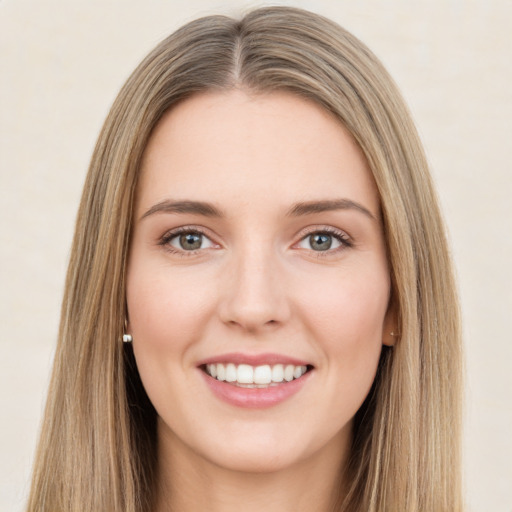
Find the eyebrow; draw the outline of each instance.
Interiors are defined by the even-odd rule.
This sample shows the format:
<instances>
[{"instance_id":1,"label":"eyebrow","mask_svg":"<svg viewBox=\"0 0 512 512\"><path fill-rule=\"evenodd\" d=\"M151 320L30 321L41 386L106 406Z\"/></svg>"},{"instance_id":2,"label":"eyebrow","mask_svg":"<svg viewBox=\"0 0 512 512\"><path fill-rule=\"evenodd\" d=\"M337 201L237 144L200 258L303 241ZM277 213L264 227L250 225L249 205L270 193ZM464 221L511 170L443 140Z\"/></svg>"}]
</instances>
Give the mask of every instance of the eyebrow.
<instances>
[{"instance_id":1,"label":"eyebrow","mask_svg":"<svg viewBox=\"0 0 512 512\"><path fill-rule=\"evenodd\" d=\"M371 212L371 211L359 203L348 199L343 198L341 199L323 200L317 201L301 202L293 205L287 213L288 216L301 216L330 211L343 210L357 210L373 220L377 220L375 216Z\"/></svg>"},{"instance_id":2,"label":"eyebrow","mask_svg":"<svg viewBox=\"0 0 512 512\"><path fill-rule=\"evenodd\" d=\"M194 214L209 217L221 218L225 216L217 207L210 203L201 201L183 200L179 200L175 201L167 199L160 202L154 205L150 208L141 216L140 220L157 213L161 213ZM361 212L372 220L376 220L375 216L369 210L359 203L348 199L337 199L301 202L295 204L287 211L287 216L297 217L330 211L343 210L355 210Z\"/></svg>"},{"instance_id":3,"label":"eyebrow","mask_svg":"<svg viewBox=\"0 0 512 512\"><path fill-rule=\"evenodd\" d=\"M150 208L141 216L140 220L156 213L167 213L190 214L194 214L209 217L224 217L223 213L217 208L210 203L199 201L183 200L179 201L167 200L163 200Z\"/></svg>"}]
</instances>

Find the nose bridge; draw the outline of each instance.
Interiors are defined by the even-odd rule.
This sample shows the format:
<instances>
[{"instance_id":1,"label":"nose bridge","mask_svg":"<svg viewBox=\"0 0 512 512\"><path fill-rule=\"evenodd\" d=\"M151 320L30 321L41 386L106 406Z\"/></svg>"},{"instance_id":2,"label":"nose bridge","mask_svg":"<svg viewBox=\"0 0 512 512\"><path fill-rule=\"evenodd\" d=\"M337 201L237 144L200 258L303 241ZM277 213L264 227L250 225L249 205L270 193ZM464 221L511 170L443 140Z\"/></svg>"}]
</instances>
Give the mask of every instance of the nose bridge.
<instances>
[{"instance_id":1,"label":"nose bridge","mask_svg":"<svg viewBox=\"0 0 512 512\"><path fill-rule=\"evenodd\" d=\"M243 243L233 254L228 271L230 275L223 306L223 320L228 323L238 325L248 330L253 331L262 327L284 322L288 316L289 308L286 297L286 291L282 282L278 255L272 245L268 243Z\"/></svg>"}]
</instances>

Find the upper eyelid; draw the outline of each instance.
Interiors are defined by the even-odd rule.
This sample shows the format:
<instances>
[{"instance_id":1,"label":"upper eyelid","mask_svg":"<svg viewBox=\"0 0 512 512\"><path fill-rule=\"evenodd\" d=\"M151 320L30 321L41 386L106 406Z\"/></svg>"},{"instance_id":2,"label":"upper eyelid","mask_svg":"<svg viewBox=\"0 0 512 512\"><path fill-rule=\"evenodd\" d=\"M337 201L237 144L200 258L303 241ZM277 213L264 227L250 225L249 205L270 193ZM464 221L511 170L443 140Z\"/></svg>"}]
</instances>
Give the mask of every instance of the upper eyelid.
<instances>
[{"instance_id":1,"label":"upper eyelid","mask_svg":"<svg viewBox=\"0 0 512 512\"><path fill-rule=\"evenodd\" d=\"M309 226L300 230L296 236L301 240L306 237L312 234L317 233L327 233L331 235L336 235L345 240L352 240L352 238L346 231L332 226L320 225L315 225L313 226Z\"/></svg>"},{"instance_id":2,"label":"upper eyelid","mask_svg":"<svg viewBox=\"0 0 512 512\"><path fill-rule=\"evenodd\" d=\"M212 237L209 230L200 226L190 225L192 226L181 226L167 230L162 236L161 238L167 238L165 237L171 238L178 235L185 233L198 233L205 236L209 238Z\"/></svg>"}]
</instances>

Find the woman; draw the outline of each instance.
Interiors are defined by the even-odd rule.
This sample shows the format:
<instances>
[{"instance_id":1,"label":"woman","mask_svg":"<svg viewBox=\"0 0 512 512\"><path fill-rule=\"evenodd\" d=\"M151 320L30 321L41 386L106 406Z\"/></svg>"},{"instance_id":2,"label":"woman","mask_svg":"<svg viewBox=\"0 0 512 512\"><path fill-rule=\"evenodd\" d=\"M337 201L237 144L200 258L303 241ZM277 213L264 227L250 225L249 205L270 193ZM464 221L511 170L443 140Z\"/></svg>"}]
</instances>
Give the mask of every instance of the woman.
<instances>
[{"instance_id":1,"label":"woman","mask_svg":"<svg viewBox=\"0 0 512 512\"><path fill-rule=\"evenodd\" d=\"M460 335L455 288L441 219L420 142L394 83L367 48L337 25L317 15L292 8L274 7L255 10L239 21L223 17L207 17L188 24L160 44L133 73L114 104L97 143L80 206L64 298L59 341L28 510L132 511L261 509L339 511L453 511L462 509L459 472L460 372Z\"/></svg>"}]
</instances>

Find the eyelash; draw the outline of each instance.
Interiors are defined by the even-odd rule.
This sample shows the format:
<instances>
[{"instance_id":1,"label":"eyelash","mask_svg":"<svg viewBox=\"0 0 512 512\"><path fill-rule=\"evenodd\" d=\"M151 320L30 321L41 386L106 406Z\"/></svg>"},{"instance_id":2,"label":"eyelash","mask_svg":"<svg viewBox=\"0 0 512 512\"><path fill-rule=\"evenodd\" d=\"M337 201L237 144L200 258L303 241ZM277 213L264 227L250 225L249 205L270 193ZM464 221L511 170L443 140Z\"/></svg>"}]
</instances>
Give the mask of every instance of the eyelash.
<instances>
[{"instance_id":1,"label":"eyelash","mask_svg":"<svg viewBox=\"0 0 512 512\"><path fill-rule=\"evenodd\" d=\"M301 236L300 241L293 245L295 246L302 242L312 235L327 235L332 237L340 243L339 247L332 249L328 249L324 251L316 251L306 248L318 258L324 258L354 246L353 242L347 234L334 228L312 228ZM172 253L183 257L192 256L205 249L188 250L174 248L170 243L173 239L183 234L192 234L204 236L209 240L212 240L203 230L197 227L190 227L185 226L171 230L163 235L158 244L162 246L168 251Z\"/></svg>"}]
</instances>

